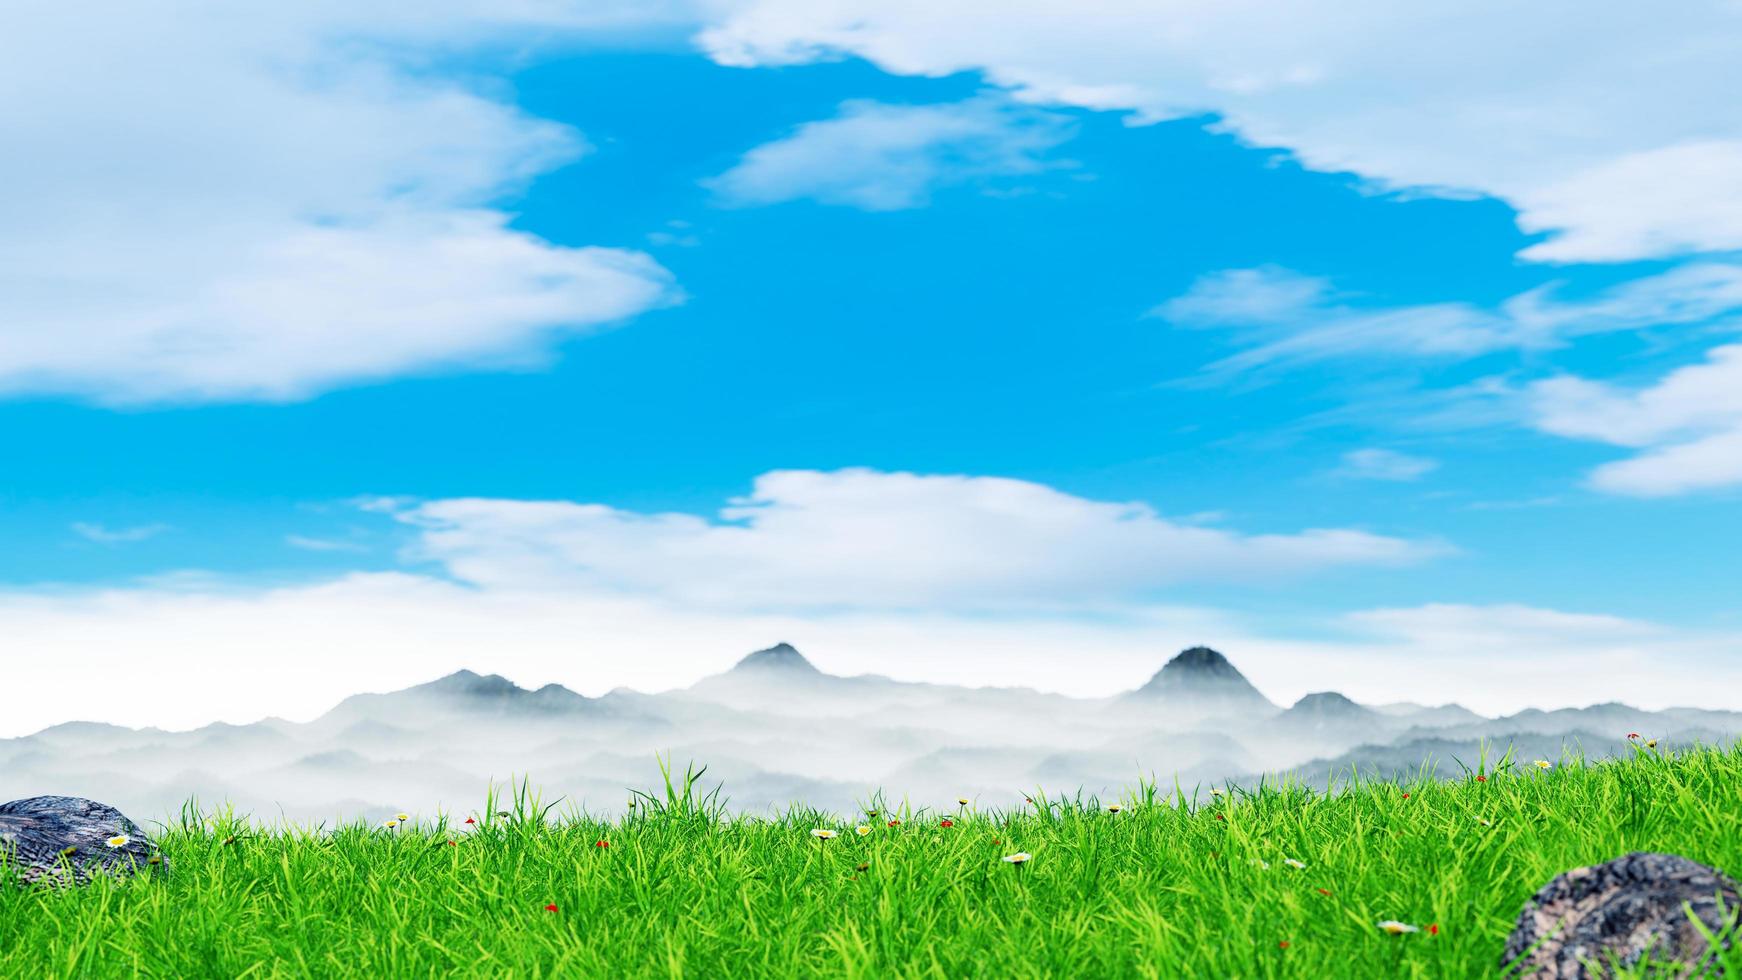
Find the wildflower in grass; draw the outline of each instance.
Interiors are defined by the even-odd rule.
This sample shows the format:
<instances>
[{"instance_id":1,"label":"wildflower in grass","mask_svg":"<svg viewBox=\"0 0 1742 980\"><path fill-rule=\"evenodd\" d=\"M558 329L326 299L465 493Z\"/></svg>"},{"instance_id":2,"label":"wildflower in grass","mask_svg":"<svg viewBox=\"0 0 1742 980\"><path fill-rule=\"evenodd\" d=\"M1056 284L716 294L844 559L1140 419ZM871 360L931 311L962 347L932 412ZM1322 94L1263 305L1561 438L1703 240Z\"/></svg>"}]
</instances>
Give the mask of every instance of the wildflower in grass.
<instances>
[{"instance_id":1,"label":"wildflower in grass","mask_svg":"<svg viewBox=\"0 0 1742 980\"><path fill-rule=\"evenodd\" d=\"M388 819L383 823L383 827L387 829L392 829L398 826L398 821L395 819Z\"/></svg>"},{"instance_id":2,"label":"wildflower in grass","mask_svg":"<svg viewBox=\"0 0 1742 980\"><path fill-rule=\"evenodd\" d=\"M402 823L409 821L410 815L402 812L395 815L397 820Z\"/></svg>"},{"instance_id":3,"label":"wildflower in grass","mask_svg":"<svg viewBox=\"0 0 1742 980\"><path fill-rule=\"evenodd\" d=\"M868 862L862 862L856 866L855 870L859 872L863 872L867 870L869 866Z\"/></svg>"},{"instance_id":4,"label":"wildflower in grass","mask_svg":"<svg viewBox=\"0 0 1742 980\"><path fill-rule=\"evenodd\" d=\"M1119 804L1112 804L1107 807L1108 812L1112 814L1116 814L1120 812L1122 808Z\"/></svg>"},{"instance_id":5,"label":"wildflower in grass","mask_svg":"<svg viewBox=\"0 0 1742 980\"><path fill-rule=\"evenodd\" d=\"M1019 852L1002 857L1002 861L1019 866L1031 860L1032 855L1026 852Z\"/></svg>"},{"instance_id":6,"label":"wildflower in grass","mask_svg":"<svg viewBox=\"0 0 1742 980\"><path fill-rule=\"evenodd\" d=\"M1304 870L1306 866L1305 862L1292 858L1285 858L1284 864L1298 870Z\"/></svg>"},{"instance_id":7,"label":"wildflower in grass","mask_svg":"<svg viewBox=\"0 0 1742 980\"><path fill-rule=\"evenodd\" d=\"M1658 741L1656 738L1647 740L1645 743L1646 748L1654 750L1657 747Z\"/></svg>"},{"instance_id":8,"label":"wildflower in grass","mask_svg":"<svg viewBox=\"0 0 1742 980\"><path fill-rule=\"evenodd\" d=\"M1252 858L1249 863L1263 870L1268 870L1271 866L1266 862L1257 858Z\"/></svg>"},{"instance_id":9,"label":"wildflower in grass","mask_svg":"<svg viewBox=\"0 0 1742 980\"><path fill-rule=\"evenodd\" d=\"M507 811L497 811L496 816L501 819L506 820L511 817L511 813Z\"/></svg>"},{"instance_id":10,"label":"wildflower in grass","mask_svg":"<svg viewBox=\"0 0 1742 980\"><path fill-rule=\"evenodd\" d=\"M1538 759L1534 764L1537 769L1542 770L1549 770L1553 768L1553 764L1546 760L1542 760Z\"/></svg>"},{"instance_id":11,"label":"wildflower in grass","mask_svg":"<svg viewBox=\"0 0 1742 980\"><path fill-rule=\"evenodd\" d=\"M108 838L105 842L107 847L113 849L117 849L126 846L130 841L130 837L124 834Z\"/></svg>"},{"instance_id":12,"label":"wildflower in grass","mask_svg":"<svg viewBox=\"0 0 1742 980\"><path fill-rule=\"evenodd\" d=\"M1475 820L1480 826L1491 827L1492 823L1489 819L1479 817Z\"/></svg>"},{"instance_id":13,"label":"wildflower in grass","mask_svg":"<svg viewBox=\"0 0 1742 980\"><path fill-rule=\"evenodd\" d=\"M1428 933L1431 935L1438 935L1439 931L1439 928L1437 924L1431 924L1428 928Z\"/></svg>"},{"instance_id":14,"label":"wildflower in grass","mask_svg":"<svg viewBox=\"0 0 1742 980\"><path fill-rule=\"evenodd\" d=\"M863 837L869 835L871 832L871 828L867 825L859 825L854 828L857 835Z\"/></svg>"},{"instance_id":15,"label":"wildflower in grass","mask_svg":"<svg viewBox=\"0 0 1742 980\"><path fill-rule=\"evenodd\" d=\"M902 822L898 819L892 819L888 821L887 826L892 828L897 826Z\"/></svg>"},{"instance_id":16,"label":"wildflower in grass","mask_svg":"<svg viewBox=\"0 0 1742 980\"><path fill-rule=\"evenodd\" d=\"M555 903L551 903L544 906L545 911L554 913L559 911L558 907Z\"/></svg>"},{"instance_id":17,"label":"wildflower in grass","mask_svg":"<svg viewBox=\"0 0 1742 980\"><path fill-rule=\"evenodd\" d=\"M1215 814L1215 818L1220 821L1225 821L1226 819L1223 814L1219 813Z\"/></svg>"},{"instance_id":18,"label":"wildflower in grass","mask_svg":"<svg viewBox=\"0 0 1742 980\"><path fill-rule=\"evenodd\" d=\"M1324 896L1329 897L1331 894L1331 892L1324 888L1320 887L1315 889L1318 893Z\"/></svg>"},{"instance_id":19,"label":"wildflower in grass","mask_svg":"<svg viewBox=\"0 0 1742 980\"><path fill-rule=\"evenodd\" d=\"M453 840L449 840L447 843L451 846L457 846L457 841Z\"/></svg>"},{"instance_id":20,"label":"wildflower in grass","mask_svg":"<svg viewBox=\"0 0 1742 980\"><path fill-rule=\"evenodd\" d=\"M1224 790L1218 787L1212 787L1210 791L1213 798L1226 795Z\"/></svg>"},{"instance_id":21,"label":"wildflower in grass","mask_svg":"<svg viewBox=\"0 0 1742 980\"><path fill-rule=\"evenodd\" d=\"M596 841L595 846L597 848L608 848L610 845L608 840L600 840Z\"/></svg>"},{"instance_id":22,"label":"wildflower in grass","mask_svg":"<svg viewBox=\"0 0 1742 980\"><path fill-rule=\"evenodd\" d=\"M1627 734L1626 738L1630 740L1637 740L1642 737L1640 733L1635 732Z\"/></svg>"},{"instance_id":23,"label":"wildflower in grass","mask_svg":"<svg viewBox=\"0 0 1742 980\"><path fill-rule=\"evenodd\" d=\"M1475 777L1477 782L1486 782L1487 780L1486 775L1478 775Z\"/></svg>"},{"instance_id":24,"label":"wildflower in grass","mask_svg":"<svg viewBox=\"0 0 1742 980\"><path fill-rule=\"evenodd\" d=\"M1286 949L1290 946L1289 941L1283 940L1279 942L1279 948Z\"/></svg>"},{"instance_id":25,"label":"wildflower in grass","mask_svg":"<svg viewBox=\"0 0 1742 980\"><path fill-rule=\"evenodd\" d=\"M1000 839L994 839L990 842L995 846L1002 845L1003 841Z\"/></svg>"},{"instance_id":26,"label":"wildflower in grass","mask_svg":"<svg viewBox=\"0 0 1742 980\"><path fill-rule=\"evenodd\" d=\"M475 825L476 821L474 817L468 816L464 822L467 825Z\"/></svg>"},{"instance_id":27,"label":"wildflower in grass","mask_svg":"<svg viewBox=\"0 0 1742 980\"><path fill-rule=\"evenodd\" d=\"M1378 923L1377 927L1388 934L1397 935L1419 932L1419 927L1395 920L1385 920Z\"/></svg>"},{"instance_id":28,"label":"wildflower in grass","mask_svg":"<svg viewBox=\"0 0 1742 980\"><path fill-rule=\"evenodd\" d=\"M838 836L838 832L832 829L824 828L817 828L810 832L813 837L823 840L831 839Z\"/></svg>"},{"instance_id":29,"label":"wildflower in grass","mask_svg":"<svg viewBox=\"0 0 1742 980\"><path fill-rule=\"evenodd\" d=\"M1405 800L1409 799L1409 795L1410 794L1406 793L1402 795Z\"/></svg>"},{"instance_id":30,"label":"wildflower in grass","mask_svg":"<svg viewBox=\"0 0 1742 980\"><path fill-rule=\"evenodd\" d=\"M969 800L965 797L958 797L958 804L964 807L969 804Z\"/></svg>"},{"instance_id":31,"label":"wildflower in grass","mask_svg":"<svg viewBox=\"0 0 1742 980\"><path fill-rule=\"evenodd\" d=\"M953 821L947 818L940 821L940 826L944 828L948 828L953 827Z\"/></svg>"}]
</instances>

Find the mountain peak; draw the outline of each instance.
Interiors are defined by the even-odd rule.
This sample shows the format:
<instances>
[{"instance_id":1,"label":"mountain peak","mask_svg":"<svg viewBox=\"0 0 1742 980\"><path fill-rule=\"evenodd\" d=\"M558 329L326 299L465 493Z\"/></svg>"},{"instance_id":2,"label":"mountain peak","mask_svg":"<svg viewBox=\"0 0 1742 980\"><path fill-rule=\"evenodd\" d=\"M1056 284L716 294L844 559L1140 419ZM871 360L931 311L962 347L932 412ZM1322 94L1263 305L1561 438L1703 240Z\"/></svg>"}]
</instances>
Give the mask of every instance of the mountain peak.
<instances>
[{"instance_id":1,"label":"mountain peak","mask_svg":"<svg viewBox=\"0 0 1742 980\"><path fill-rule=\"evenodd\" d=\"M1312 693L1302 696L1287 712L1292 715L1306 715L1329 718L1351 718L1372 714L1370 710L1355 702L1339 692L1326 691Z\"/></svg>"},{"instance_id":2,"label":"mountain peak","mask_svg":"<svg viewBox=\"0 0 1742 980\"><path fill-rule=\"evenodd\" d=\"M523 690L503 676L495 674L481 675L468 669L463 669L410 689L449 695L489 696L502 697Z\"/></svg>"},{"instance_id":3,"label":"mountain peak","mask_svg":"<svg viewBox=\"0 0 1742 980\"><path fill-rule=\"evenodd\" d=\"M1136 693L1143 696L1175 697L1181 696L1197 700L1202 699L1274 707L1221 653L1205 646L1194 646L1174 656L1144 685Z\"/></svg>"},{"instance_id":4,"label":"mountain peak","mask_svg":"<svg viewBox=\"0 0 1742 980\"><path fill-rule=\"evenodd\" d=\"M814 676L822 673L795 648L784 641L771 647L751 653L738 662L732 669L732 673L776 673L788 676Z\"/></svg>"}]
</instances>

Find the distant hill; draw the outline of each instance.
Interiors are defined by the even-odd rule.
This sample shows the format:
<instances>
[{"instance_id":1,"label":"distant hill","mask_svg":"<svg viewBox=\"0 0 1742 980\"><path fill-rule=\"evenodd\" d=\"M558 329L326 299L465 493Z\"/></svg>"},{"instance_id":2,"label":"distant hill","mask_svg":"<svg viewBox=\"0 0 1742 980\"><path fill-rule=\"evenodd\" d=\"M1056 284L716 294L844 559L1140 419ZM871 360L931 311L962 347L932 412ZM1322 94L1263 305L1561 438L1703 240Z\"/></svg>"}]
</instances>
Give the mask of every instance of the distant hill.
<instances>
[{"instance_id":1,"label":"distant hill","mask_svg":"<svg viewBox=\"0 0 1742 980\"><path fill-rule=\"evenodd\" d=\"M555 683L527 689L501 676L464 670L397 691L354 695L307 724L268 718L252 725L217 724L182 733L77 721L0 743L0 800L50 793L97 796L147 820L166 817L191 797L206 805L229 803L260 816L308 819L477 810L489 783L525 779L552 800L602 813L622 806L630 789L659 785L657 757L709 766L704 789L724 779L723 795L735 810L757 811L794 802L847 811L881 790L886 799L949 809L962 796L987 806L1014 805L1032 791L1093 794L1122 790L1141 777L1191 792L1211 784L1287 772L1316 783L1353 769L1388 778L1434 761L1445 775L1513 748L1515 757L1558 759L1564 750L1595 756L1631 752L1624 736L1633 731L1667 742L1718 742L1742 735L1742 713L1688 709L1653 712L1613 703L1487 718L1456 705L1361 704L1334 690L1306 694L1284 710L1267 698L1220 652L1198 645L1169 658L1141 688L1108 698L1082 699L1018 688L977 688L828 673L790 644L777 642L684 689L650 694L621 689L593 699Z\"/></svg>"},{"instance_id":2,"label":"distant hill","mask_svg":"<svg viewBox=\"0 0 1742 980\"><path fill-rule=\"evenodd\" d=\"M1276 712L1279 708L1262 694L1219 652L1205 646L1197 646L1185 650L1170 659L1148 682L1126 696L1128 700L1154 703L1199 717L1235 715L1260 716Z\"/></svg>"}]
</instances>

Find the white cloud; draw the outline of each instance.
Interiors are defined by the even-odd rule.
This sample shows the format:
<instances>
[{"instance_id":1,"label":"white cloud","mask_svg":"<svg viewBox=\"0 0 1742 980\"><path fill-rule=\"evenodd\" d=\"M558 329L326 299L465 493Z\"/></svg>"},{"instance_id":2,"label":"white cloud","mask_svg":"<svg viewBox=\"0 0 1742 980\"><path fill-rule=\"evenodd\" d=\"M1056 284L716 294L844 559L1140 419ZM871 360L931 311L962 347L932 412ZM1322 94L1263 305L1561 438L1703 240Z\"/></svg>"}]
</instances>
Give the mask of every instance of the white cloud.
<instances>
[{"instance_id":1,"label":"white cloud","mask_svg":"<svg viewBox=\"0 0 1742 980\"><path fill-rule=\"evenodd\" d=\"M1413 481L1438 467L1438 461L1380 448L1364 448L1343 453L1341 465L1334 471L1335 475L1352 479L1364 479L1399 482Z\"/></svg>"},{"instance_id":2,"label":"white cloud","mask_svg":"<svg viewBox=\"0 0 1742 980\"><path fill-rule=\"evenodd\" d=\"M990 477L928 476L857 469L832 472L776 471L757 478L751 495L732 501L714 521L688 514L644 514L585 503L468 499L434 501L401 512L400 518L422 529L418 557L438 561L461 580L492 588L581 588L617 594L645 595L718 608L911 608L950 611L986 607L1066 609L1119 605L1181 582L1268 580L1338 566L1408 564L1445 552L1445 546L1346 529L1310 529L1294 533L1248 535L1167 519L1145 504L1093 501L1030 482Z\"/></svg>"},{"instance_id":3,"label":"white cloud","mask_svg":"<svg viewBox=\"0 0 1742 980\"><path fill-rule=\"evenodd\" d=\"M0 392L67 392L106 402L300 398L332 386L411 371L530 363L560 335L617 320L674 298L668 274L635 251L558 246L513 228L495 203L536 175L573 160L586 150L580 135L427 69L428 60L547 28L608 29L633 20L625 10L603 7L583 16L543 3L500 5L457 0L430 5L309 3L244 11L203 0L150 0L146 3L32 7L10 16L0 42L0 123L19 152L0 155Z\"/></svg>"},{"instance_id":4,"label":"white cloud","mask_svg":"<svg viewBox=\"0 0 1742 980\"><path fill-rule=\"evenodd\" d=\"M1601 465L1591 474L1591 485L1610 492L1645 497L1665 496L1742 484L1742 345L1730 344L1711 349L1705 362L1676 369L1654 384L1634 392L1568 375L1532 384L1529 392L1536 428L1555 434L1644 450L1633 458Z\"/></svg>"},{"instance_id":5,"label":"white cloud","mask_svg":"<svg viewBox=\"0 0 1742 980\"><path fill-rule=\"evenodd\" d=\"M1197 2L1162 4L1115 0L1063 5L1043 0L1015 0L995 5L938 4L911 0L752 0L723 6L699 40L721 63L780 66L853 53L901 75L935 75L975 69L1029 101L1135 112L1139 122L1216 112L1224 125L1255 145L1286 147L1311 169L1356 172L1382 186L1496 195L1516 207L1526 230L1555 230L1555 238L1525 251L1528 258L1556 261L1603 261L1742 247L1742 189L1732 178L1742 151L1742 119L1733 111L1734 49L1742 34L1742 7L1714 0L1667 9L1558 2L1525 6L1494 0L1460 4L1316 3Z\"/></svg>"},{"instance_id":6,"label":"white cloud","mask_svg":"<svg viewBox=\"0 0 1742 980\"><path fill-rule=\"evenodd\" d=\"M991 178L1031 175L1059 164L1046 162L1044 154L1070 135L1064 118L988 96L948 104L898 105L859 100L843 103L836 118L802 124L789 136L751 149L735 167L704 183L728 206L756 206L804 198L873 211L900 210L924 205L937 187Z\"/></svg>"},{"instance_id":7,"label":"white cloud","mask_svg":"<svg viewBox=\"0 0 1742 980\"><path fill-rule=\"evenodd\" d=\"M74 532L85 539L102 544L117 544L138 542L155 536L167 530L169 526L157 523L123 528L110 528L98 523L84 522L75 522L70 526Z\"/></svg>"},{"instance_id":8,"label":"white cloud","mask_svg":"<svg viewBox=\"0 0 1742 980\"><path fill-rule=\"evenodd\" d=\"M361 552L369 550L358 542L310 537L292 534L285 537L285 542L288 546L301 550L320 552Z\"/></svg>"},{"instance_id":9,"label":"white cloud","mask_svg":"<svg viewBox=\"0 0 1742 980\"><path fill-rule=\"evenodd\" d=\"M1267 367L1343 359L1411 357L1442 360L1474 357L1502 350L1551 349L1582 336L1668 325L1692 324L1742 312L1742 265L1710 260L1623 282L1596 296L1573 300L1559 298L1554 284L1515 294L1490 311L1467 303L1439 303L1384 307L1357 306L1333 292L1325 281L1274 267L1222 271L1201 277L1185 294L1158 305L1149 314L1177 326L1196 329L1227 328L1247 349L1204 367L1205 377L1221 377Z\"/></svg>"}]
</instances>

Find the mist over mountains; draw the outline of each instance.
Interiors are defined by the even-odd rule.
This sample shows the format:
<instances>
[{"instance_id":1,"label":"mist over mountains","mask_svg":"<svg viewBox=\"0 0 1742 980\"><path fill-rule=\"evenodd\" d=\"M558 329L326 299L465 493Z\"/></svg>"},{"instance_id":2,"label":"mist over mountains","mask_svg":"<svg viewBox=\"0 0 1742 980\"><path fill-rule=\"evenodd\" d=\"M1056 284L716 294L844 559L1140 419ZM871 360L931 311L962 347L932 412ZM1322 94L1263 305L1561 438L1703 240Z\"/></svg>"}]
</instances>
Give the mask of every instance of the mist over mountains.
<instances>
[{"instance_id":1,"label":"mist over mountains","mask_svg":"<svg viewBox=\"0 0 1742 980\"><path fill-rule=\"evenodd\" d=\"M312 820L478 809L489 783L525 777L545 795L599 814L620 811L631 788L651 788L659 779L656 755L708 765L705 785L720 783L733 810L756 812L798 803L845 812L880 789L889 800L945 808L965 794L985 805L1010 805L1030 792L1116 794L1144 777L1192 789L1286 772L1318 785L1352 768L1387 777L1432 761L1445 776L1512 746L1517 757L1559 759L1566 750L1596 757L1625 752L1629 731L1677 743L1727 741L1742 734L1742 713L1696 709L1645 711L1616 703L1488 718L1457 705L1361 705L1333 691L1309 694L1287 708L1271 702L1219 652L1199 646L1177 654L1140 688L1110 698L1082 699L1018 688L973 688L824 673L787 643L750 654L731 669L680 689L651 695L623 689L592 699L555 684L527 690L499 676L463 671L401 691L352 696L307 724L270 719L247 725L214 724L182 733L76 721L0 742L0 800L57 793L102 799L143 820L162 819L193 797L204 807L229 803L258 817Z\"/></svg>"}]
</instances>

